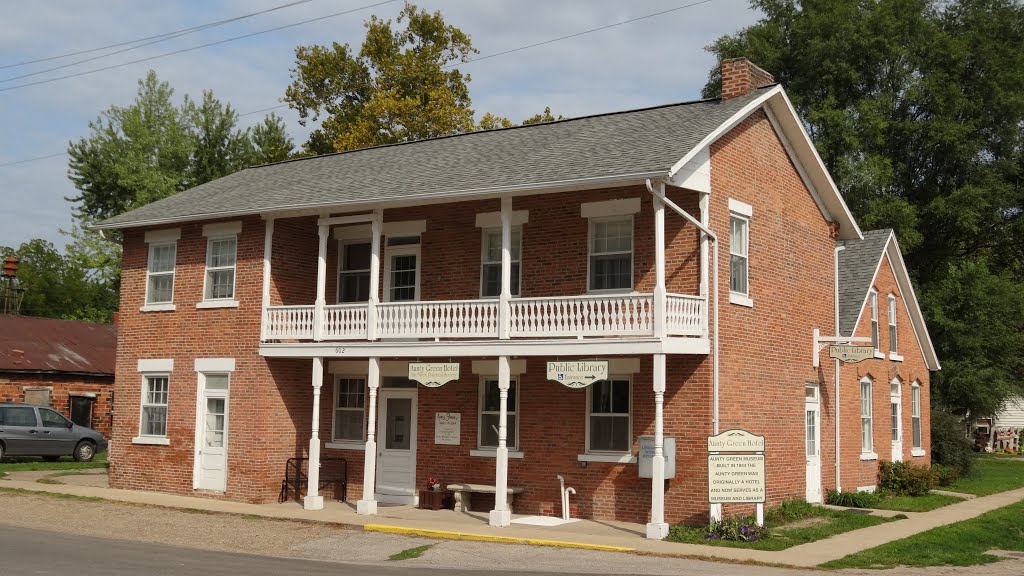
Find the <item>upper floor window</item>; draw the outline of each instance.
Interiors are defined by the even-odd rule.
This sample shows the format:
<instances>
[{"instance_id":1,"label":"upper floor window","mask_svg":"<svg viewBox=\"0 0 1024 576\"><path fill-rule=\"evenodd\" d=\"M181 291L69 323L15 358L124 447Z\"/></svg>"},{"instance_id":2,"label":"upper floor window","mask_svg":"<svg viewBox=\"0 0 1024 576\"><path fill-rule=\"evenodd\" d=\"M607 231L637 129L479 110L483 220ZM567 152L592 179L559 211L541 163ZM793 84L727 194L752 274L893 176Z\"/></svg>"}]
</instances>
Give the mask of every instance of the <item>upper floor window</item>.
<instances>
[{"instance_id":1,"label":"upper floor window","mask_svg":"<svg viewBox=\"0 0 1024 576\"><path fill-rule=\"evenodd\" d=\"M729 202L730 218L730 234L729 238L730 258L730 303L751 306L749 279L749 228L752 215L752 206L730 198Z\"/></svg>"},{"instance_id":2,"label":"upper floor window","mask_svg":"<svg viewBox=\"0 0 1024 576\"><path fill-rule=\"evenodd\" d=\"M387 301L394 302L419 300L420 262L420 239L418 235L414 237L405 237L387 238L387 257L385 263L385 292Z\"/></svg>"},{"instance_id":3,"label":"upper floor window","mask_svg":"<svg viewBox=\"0 0 1024 576\"><path fill-rule=\"evenodd\" d=\"M180 236L180 229L171 229L148 231L145 236L145 240L148 245L148 256L146 286L145 303L144 309L148 307L159 309L173 309L173 294L175 274L176 254L176 244Z\"/></svg>"},{"instance_id":4,"label":"upper floor window","mask_svg":"<svg viewBox=\"0 0 1024 576\"><path fill-rule=\"evenodd\" d=\"M480 407L478 429L478 440L480 448L498 448L498 429L500 417L500 390L497 377L485 377L481 383L480 398ZM518 404L517 383L516 378L511 378L508 393L506 407L506 447L511 450L517 449L518 431Z\"/></svg>"},{"instance_id":5,"label":"upper floor window","mask_svg":"<svg viewBox=\"0 0 1024 576\"><path fill-rule=\"evenodd\" d=\"M920 450L922 446L921 413L921 388L919 384L914 383L911 388L911 406L912 428L912 448Z\"/></svg>"},{"instance_id":6,"label":"upper floor window","mask_svg":"<svg viewBox=\"0 0 1024 576\"><path fill-rule=\"evenodd\" d=\"M589 259L589 290L628 290L633 288L632 270L633 266L633 216L600 219L591 219L590 224Z\"/></svg>"},{"instance_id":7,"label":"upper floor window","mask_svg":"<svg viewBox=\"0 0 1024 576\"><path fill-rule=\"evenodd\" d=\"M482 246L481 285L481 297L495 297L501 295L502 232L500 228L496 229L483 229ZM521 244L522 228L517 226L511 229L511 264L510 287L511 295L516 296L520 295Z\"/></svg>"},{"instance_id":8,"label":"upper floor window","mask_svg":"<svg viewBox=\"0 0 1024 576\"><path fill-rule=\"evenodd\" d=\"M872 382L869 378L864 378L860 383L860 388L862 451L863 454L873 453L873 435Z\"/></svg>"},{"instance_id":9,"label":"upper floor window","mask_svg":"<svg viewBox=\"0 0 1024 576\"><path fill-rule=\"evenodd\" d=\"M231 234L230 236L209 237L207 244L206 270L204 300L230 300L234 298L237 237Z\"/></svg>"},{"instance_id":10,"label":"upper floor window","mask_svg":"<svg viewBox=\"0 0 1024 576\"><path fill-rule=\"evenodd\" d=\"M876 291L872 289L869 294L870 306L871 332L872 345L876 352L877 353L879 349L879 337L878 314L878 296Z\"/></svg>"},{"instance_id":11,"label":"upper floor window","mask_svg":"<svg viewBox=\"0 0 1024 576\"><path fill-rule=\"evenodd\" d=\"M367 241L352 241L341 244L339 249L338 282L338 302L365 302L369 300L370 269L371 255L371 243Z\"/></svg>"},{"instance_id":12,"label":"upper floor window","mask_svg":"<svg viewBox=\"0 0 1024 576\"><path fill-rule=\"evenodd\" d=\"M588 387L588 405L587 452L603 452L626 453L631 451L632 443L630 400L631 384L629 378L613 377L607 380L595 382Z\"/></svg>"},{"instance_id":13,"label":"upper floor window","mask_svg":"<svg viewBox=\"0 0 1024 576\"><path fill-rule=\"evenodd\" d=\"M897 354L897 318L896 313L897 309L896 304L896 299L894 295L888 295L888 313L889 335L889 350L891 354Z\"/></svg>"}]
</instances>

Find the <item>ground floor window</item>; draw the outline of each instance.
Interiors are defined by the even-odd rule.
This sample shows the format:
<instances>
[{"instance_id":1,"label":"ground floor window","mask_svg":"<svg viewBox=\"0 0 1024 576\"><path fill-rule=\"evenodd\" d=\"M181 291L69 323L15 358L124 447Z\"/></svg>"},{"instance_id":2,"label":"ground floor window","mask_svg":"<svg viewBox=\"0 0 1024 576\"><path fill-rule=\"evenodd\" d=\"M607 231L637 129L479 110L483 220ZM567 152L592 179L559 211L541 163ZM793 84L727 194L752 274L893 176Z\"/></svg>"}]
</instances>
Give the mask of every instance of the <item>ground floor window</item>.
<instances>
[{"instance_id":1,"label":"ground floor window","mask_svg":"<svg viewBox=\"0 0 1024 576\"><path fill-rule=\"evenodd\" d=\"M631 404L630 394L631 384L628 378L615 378L596 382L589 387L588 404L587 452L602 452L625 453L631 451L632 441L630 408Z\"/></svg>"},{"instance_id":2,"label":"ground floor window","mask_svg":"<svg viewBox=\"0 0 1024 576\"><path fill-rule=\"evenodd\" d=\"M365 440L364 409L366 382L364 377L352 377L338 376L335 381L335 393L333 427L333 441L361 441Z\"/></svg>"},{"instance_id":3,"label":"ground floor window","mask_svg":"<svg viewBox=\"0 0 1024 576\"><path fill-rule=\"evenodd\" d=\"M142 410L140 424L140 432L141 436L166 437L167 429L167 417L169 385L169 377L165 375L146 375L143 382L142 403Z\"/></svg>"},{"instance_id":4,"label":"ground floor window","mask_svg":"<svg viewBox=\"0 0 1024 576\"><path fill-rule=\"evenodd\" d=\"M485 377L481 384L480 395L480 408L478 426L478 440L480 448L498 448L498 428L500 417L500 391L497 377ZM510 383L506 408L507 418L507 430L506 445L508 449L515 450L518 446L518 399L516 379L512 378Z\"/></svg>"}]
</instances>

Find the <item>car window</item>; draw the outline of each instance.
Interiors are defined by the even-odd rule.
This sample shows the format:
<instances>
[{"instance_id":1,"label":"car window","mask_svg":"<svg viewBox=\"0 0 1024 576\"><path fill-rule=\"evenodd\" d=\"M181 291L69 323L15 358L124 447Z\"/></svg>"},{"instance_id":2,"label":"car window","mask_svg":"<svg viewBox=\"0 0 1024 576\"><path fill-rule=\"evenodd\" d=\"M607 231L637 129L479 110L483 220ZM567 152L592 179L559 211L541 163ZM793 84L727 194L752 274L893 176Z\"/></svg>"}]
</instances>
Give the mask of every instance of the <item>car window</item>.
<instances>
[{"instance_id":1,"label":"car window","mask_svg":"<svg viewBox=\"0 0 1024 576\"><path fill-rule=\"evenodd\" d=\"M39 409L42 425L45 427L55 428L66 427L69 421L62 415L54 411L46 409Z\"/></svg>"},{"instance_id":2,"label":"car window","mask_svg":"<svg viewBox=\"0 0 1024 576\"><path fill-rule=\"evenodd\" d=\"M4 422L6 426L24 426L31 427L37 425L34 408L28 407L7 407Z\"/></svg>"}]
</instances>

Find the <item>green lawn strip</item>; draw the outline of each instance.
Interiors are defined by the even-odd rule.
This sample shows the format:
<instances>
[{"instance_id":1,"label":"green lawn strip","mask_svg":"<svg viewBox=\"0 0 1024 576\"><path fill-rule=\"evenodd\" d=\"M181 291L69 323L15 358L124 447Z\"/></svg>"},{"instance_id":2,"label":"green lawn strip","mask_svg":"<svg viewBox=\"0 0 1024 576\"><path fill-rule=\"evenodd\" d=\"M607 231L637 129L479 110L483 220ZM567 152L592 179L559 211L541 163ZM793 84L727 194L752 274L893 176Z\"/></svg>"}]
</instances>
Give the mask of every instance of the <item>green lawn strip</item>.
<instances>
[{"instance_id":1,"label":"green lawn strip","mask_svg":"<svg viewBox=\"0 0 1024 576\"><path fill-rule=\"evenodd\" d=\"M922 496L889 496L883 497L873 504L872 508L877 509L910 512L925 512L963 501L963 499L958 497L939 494L929 494Z\"/></svg>"},{"instance_id":2,"label":"green lawn strip","mask_svg":"<svg viewBox=\"0 0 1024 576\"><path fill-rule=\"evenodd\" d=\"M113 501L102 498L90 496L82 496L57 492L46 492L22 489L23 488L11 488L0 486L0 494L4 493L28 496L37 496L79 501L101 503L110 503Z\"/></svg>"},{"instance_id":3,"label":"green lawn strip","mask_svg":"<svg viewBox=\"0 0 1024 576\"><path fill-rule=\"evenodd\" d=\"M984 553L995 549L1017 551L1024 551L1024 501L983 514L976 518L940 527L903 539L857 553L823 564L827 568L889 568L902 565L913 566L935 566L944 565L965 566L994 562L1001 559Z\"/></svg>"},{"instance_id":4,"label":"green lawn strip","mask_svg":"<svg viewBox=\"0 0 1024 576\"><path fill-rule=\"evenodd\" d=\"M398 553L391 555L388 559L392 561L397 561L411 559L420 557L423 553L433 546L432 544L428 545L424 545L404 550Z\"/></svg>"},{"instance_id":5,"label":"green lawn strip","mask_svg":"<svg viewBox=\"0 0 1024 576\"><path fill-rule=\"evenodd\" d=\"M834 510L804 503L788 502L781 508L767 510L764 521L769 530L769 536L755 542L748 542L718 539L706 540L704 527L671 526L668 541L684 543L773 551L782 550L794 546L827 538L841 533L894 521L900 518L888 518L855 511Z\"/></svg>"},{"instance_id":6,"label":"green lawn strip","mask_svg":"<svg viewBox=\"0 0 1024 576\"><path fill-rule=\"evenodd\" d=\"M1024 487L1024 461L984 457L976 459L972 474L943 489L948 491L973 494L983 496L1014 489Z\"/></svg>"},{"instance_id":7,"label":"green lawn strip","mask_svg":"<svg viewBox=\"0 0 1024 576\"><path fill-rule=\"evenodd\" d=\"M0 473L20 471L64 470L105 468L109 466L106 452L97 454L92 462L77 462L69 457L63 457L57 461L51 462L45 461L38 457L11 457L0 461Z\"/></svg>"}]
</instances>

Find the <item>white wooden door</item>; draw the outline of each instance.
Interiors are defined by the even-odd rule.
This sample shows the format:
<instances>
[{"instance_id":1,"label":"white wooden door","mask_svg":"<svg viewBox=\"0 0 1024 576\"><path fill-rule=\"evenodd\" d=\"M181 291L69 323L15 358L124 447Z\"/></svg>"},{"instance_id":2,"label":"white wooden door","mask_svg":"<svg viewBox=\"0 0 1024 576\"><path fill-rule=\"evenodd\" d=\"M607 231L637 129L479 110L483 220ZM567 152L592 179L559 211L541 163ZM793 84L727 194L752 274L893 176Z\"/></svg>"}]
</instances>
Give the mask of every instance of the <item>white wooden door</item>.
<instances>
[{"instance_id":1,"label":"white wooden door","mask_svg":"<svg viewBox=\"0 0 1024 576\"><path fill-rule=\"evenodd\" d=\"M816 503L822 502L820 428L820 405L817 386L805 386L805 444L806 466L806 493L805 498L807 502Z\"/></svg>"},{"instance_id":2,"label":"white wooden door","mask_svg":"<svg viewBox=\"0 0 1024 576\"><path fill-rule=\"evenodd\" d=\"M416 436L417 392L416 388L390 389L385 388L380 391L378 423L377 500L384 502L414 504L416 500L415 478L416 460Z\"/></svg>"},{"instance_id":3,"label":"white wooden door","mask_svg":"<svg viewBox=\"0 0 1024 576\"><path fill-rule=\"evenodd\" d=\"M228 391L228 375L204 375L202 389L200 393L200 409L197 414L197 448L195 478L195 488L205 490L226 491L227 477L228 413L229 398Z\"/></svg>"},{"instance_id":4,"label":"white wooden door","mask_svg":"<svg viewBox=\"0 0 1024 576\"><path fill-rule=\"evenodd\" d=\"M898 462L903 460L902 437L901 396L897 394L892 394L890 405L892 450L891 459L892 462Z\"/></svg>"}]
</instances>

